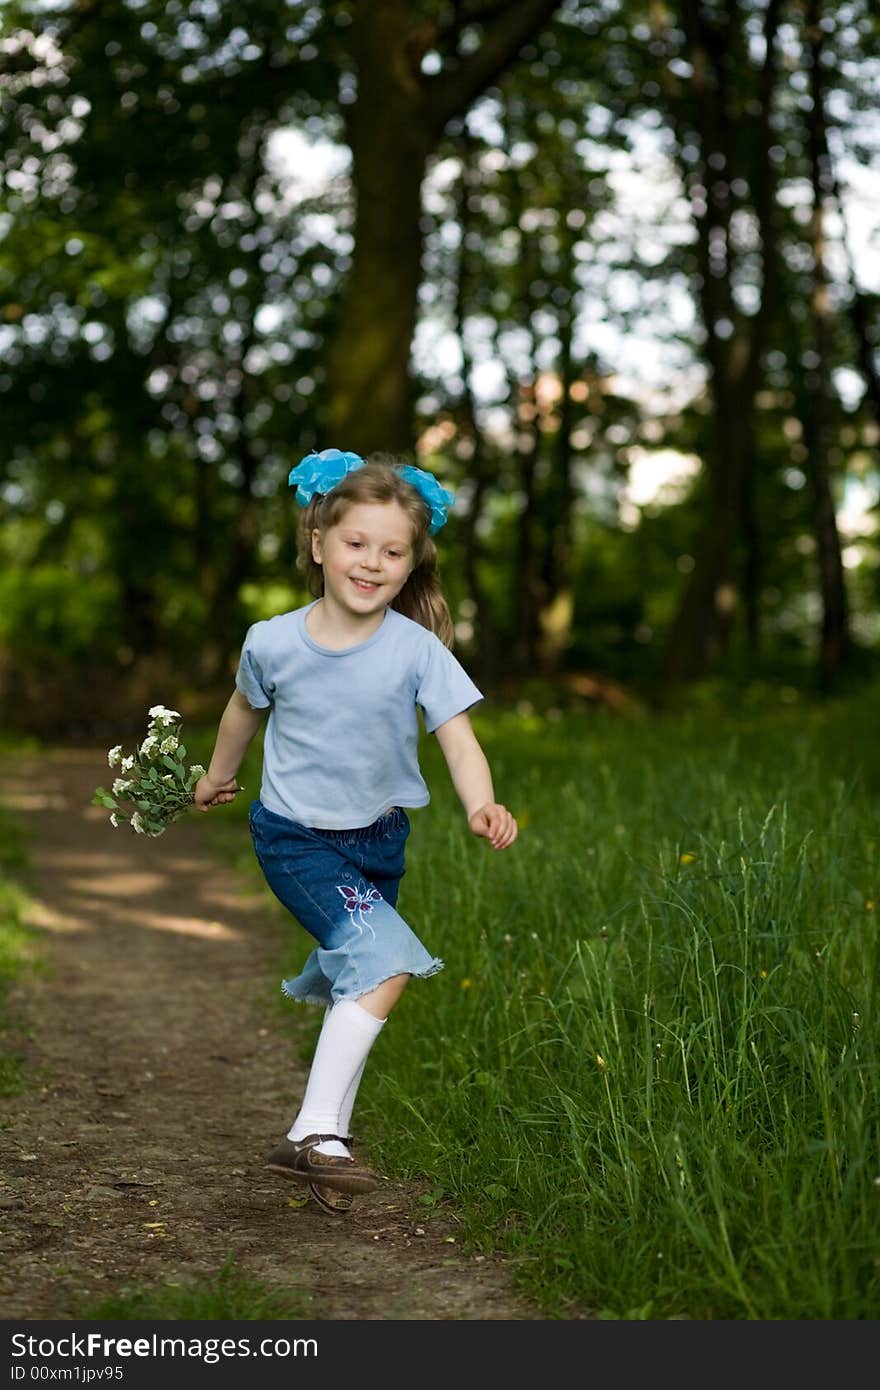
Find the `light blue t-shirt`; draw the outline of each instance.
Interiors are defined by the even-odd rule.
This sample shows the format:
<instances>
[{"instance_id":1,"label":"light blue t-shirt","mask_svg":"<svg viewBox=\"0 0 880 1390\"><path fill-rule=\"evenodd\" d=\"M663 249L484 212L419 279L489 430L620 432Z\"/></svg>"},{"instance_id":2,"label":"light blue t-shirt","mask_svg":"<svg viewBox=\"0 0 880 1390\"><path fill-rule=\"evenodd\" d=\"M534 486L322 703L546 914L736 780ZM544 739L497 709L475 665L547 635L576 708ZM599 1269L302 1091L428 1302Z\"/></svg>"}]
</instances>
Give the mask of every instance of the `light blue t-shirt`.
<instances>
[{"instance_id":1,"label":"light blue t-shirt","mask_svg":"<svg viewBox=\"0 0 880 1390\"><path fill-rule=\"evenodd\" d=\"M431 798L418 764L419 706L429 733L484 698L455 657L432 632L390 608L379 627L367 641L340 651L319 646L305 629L311 605L253 624L246 635L236 676L236 688L254 708L271 708L264 738L263 772L260 799L267 809L313 828L338 830L368 826L394 806L421 807Z\"/></svg>"}]
</instances>

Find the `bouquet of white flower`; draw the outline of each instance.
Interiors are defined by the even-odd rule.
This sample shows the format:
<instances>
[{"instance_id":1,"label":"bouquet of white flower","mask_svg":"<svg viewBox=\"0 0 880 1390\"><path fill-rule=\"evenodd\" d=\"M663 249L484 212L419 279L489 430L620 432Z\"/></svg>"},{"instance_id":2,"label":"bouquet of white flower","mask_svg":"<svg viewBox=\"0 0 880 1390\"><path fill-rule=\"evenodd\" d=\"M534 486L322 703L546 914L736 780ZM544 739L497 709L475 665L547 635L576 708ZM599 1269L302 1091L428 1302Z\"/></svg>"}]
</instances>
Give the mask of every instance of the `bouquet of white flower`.
<instances>
[{"instance_id":1,"label":"bouquet of white flower","mask_svg":"<svg viewBox=\"0 0 880 1390\"><path fill-rule=\"evenodd\" d=\"M193 802L193 789L206 768L194 763L188 769L184 761L187 751L180 739L180 713L158 704L150 709L147 735L131 755L124 755L121 744L108 751L108 763L111 768L119 767L121 775L113 782L111 792L98 786L91 802L111 810L110 821L114 827L127 822L136 833L155 837L162 834L169 823L184 815Z\"/></svg>"}]
</instances>

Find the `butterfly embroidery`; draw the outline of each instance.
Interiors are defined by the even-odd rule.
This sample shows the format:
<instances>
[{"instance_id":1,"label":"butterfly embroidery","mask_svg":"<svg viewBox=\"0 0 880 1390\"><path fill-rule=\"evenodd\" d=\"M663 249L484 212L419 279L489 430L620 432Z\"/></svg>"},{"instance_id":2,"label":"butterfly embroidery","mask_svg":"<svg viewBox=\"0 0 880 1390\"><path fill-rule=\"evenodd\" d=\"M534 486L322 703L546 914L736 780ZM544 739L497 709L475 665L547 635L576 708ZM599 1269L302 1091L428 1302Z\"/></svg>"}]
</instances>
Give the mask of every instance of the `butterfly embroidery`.
<instances>
[{"instance_id":1,"label":"butterfly embroidery","mask_svg":"<svg viewBox=\"0 0 880 1390\"><path fill-rule=\"evenodd\" d=\"M371 925L365 918L371 912L373 903L382 901L381 895L375 888L369 887L361 880L357 889L345 884L337 885L337 889L342 895L345 901L345 909L350 914L352 923L361 933L364 927L368 928L375 940L375 933Z\"/></svg>"}]
</instances>

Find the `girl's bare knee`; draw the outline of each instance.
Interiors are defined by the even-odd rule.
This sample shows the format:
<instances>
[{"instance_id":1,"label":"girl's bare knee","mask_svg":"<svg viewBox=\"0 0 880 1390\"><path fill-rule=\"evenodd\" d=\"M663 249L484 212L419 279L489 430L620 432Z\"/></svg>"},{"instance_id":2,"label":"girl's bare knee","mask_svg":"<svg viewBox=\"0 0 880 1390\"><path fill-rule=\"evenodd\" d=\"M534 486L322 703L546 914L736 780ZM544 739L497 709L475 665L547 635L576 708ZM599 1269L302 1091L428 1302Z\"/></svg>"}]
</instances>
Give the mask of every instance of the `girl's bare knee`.
<instances>
[{"instance_id":1,"label":"girl's bare knee","mask_svg":"<svg viewBox=\"0 0 880 1390\"><path fill-rule=\"evenodd\" d=\"M357 1001L359 1005L375 1017L384 1019L399 1000L411 978L410 973L403 973L391 977L384 981L373 990L360 996Z\"/></svg>"}]
</instances>

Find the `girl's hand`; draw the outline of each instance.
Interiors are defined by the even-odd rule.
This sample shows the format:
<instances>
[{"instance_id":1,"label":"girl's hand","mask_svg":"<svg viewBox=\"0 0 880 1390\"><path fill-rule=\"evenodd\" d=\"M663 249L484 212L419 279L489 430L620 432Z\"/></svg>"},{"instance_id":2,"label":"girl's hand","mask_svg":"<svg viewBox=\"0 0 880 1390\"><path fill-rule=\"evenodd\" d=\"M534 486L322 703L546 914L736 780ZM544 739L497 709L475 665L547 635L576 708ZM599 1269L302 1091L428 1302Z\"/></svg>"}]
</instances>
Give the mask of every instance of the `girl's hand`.
<instances>
[{"instance_id":1,"label":"girl's hand","mask_svg":"<svg viewBox=\"0 0 880 1390\"><path fill-rule=\"evenodd\" d=\"M469 828L475 835L487 838L495 849L503 849L509 847L518 837L518 827L515 818L503 805L490 801L473 813L469 818Z\"/></svg>"},{"instance_id":2,"label":"girl's hand","mask_svg":"<svg viewBox=\"0 0 880 1390\"><path fill-rule=\"evenodd\" d=\"M227 803L233 800L239 788L235 776L224 783L214 783L206 773L198 781L193 789L194 805L199 811L206 812L210 807Z\"/></svg>"}]
</instances>

